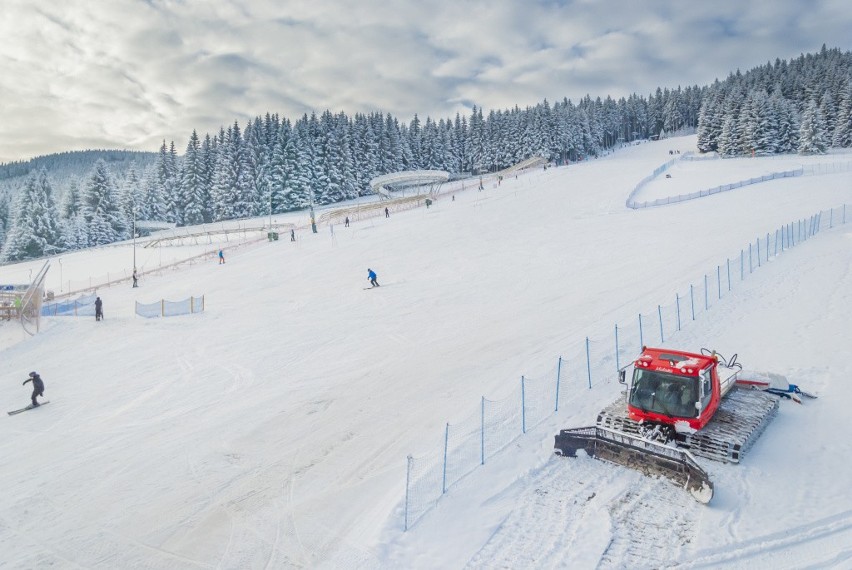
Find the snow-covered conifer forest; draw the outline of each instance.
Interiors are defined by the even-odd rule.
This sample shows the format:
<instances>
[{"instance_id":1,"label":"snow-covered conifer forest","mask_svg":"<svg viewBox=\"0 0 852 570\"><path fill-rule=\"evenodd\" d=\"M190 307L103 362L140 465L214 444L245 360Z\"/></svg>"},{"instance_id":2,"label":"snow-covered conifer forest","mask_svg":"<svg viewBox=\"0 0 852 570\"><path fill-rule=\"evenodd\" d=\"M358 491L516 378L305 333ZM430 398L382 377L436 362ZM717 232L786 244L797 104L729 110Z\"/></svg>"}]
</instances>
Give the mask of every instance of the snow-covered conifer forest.
<instances>
[{"instance_id":1,"label":"snow-covered conifer forest","mask_svg":"<svg viewBox=\"0 0 852 570\"><path fill-rule=\"evenodd\" d=\"M738 71L709 85L657 90L646 98L637 94L618 99L585 96L576 103L566 99L551 104L546 99L533 107L486 111L475 106L469 116L422 120L416 116L407 124L387 113L313 113L294 120L271 113L203 135L193 131L181 156L174 142L163 142L158 154L132 153L117 157L112 151L92 165L93 152L75 153L57 169L51 157L0 166L0 262L12 262L129 238L135 220L161 221L185 225L279 213L338 202L370 193L369 180L378 175L404 170L435 169L462 176L501 169L536 155L562 164L598 156L626 142L697 130L699 151L728 156L759 156L780 153L820 154L830 147L852 147L852 53L824 47L818 54L804 54L790 61L777 60L743 73ZM69 175L69 162L84 166Z\"/></svg>"}]
</instances>

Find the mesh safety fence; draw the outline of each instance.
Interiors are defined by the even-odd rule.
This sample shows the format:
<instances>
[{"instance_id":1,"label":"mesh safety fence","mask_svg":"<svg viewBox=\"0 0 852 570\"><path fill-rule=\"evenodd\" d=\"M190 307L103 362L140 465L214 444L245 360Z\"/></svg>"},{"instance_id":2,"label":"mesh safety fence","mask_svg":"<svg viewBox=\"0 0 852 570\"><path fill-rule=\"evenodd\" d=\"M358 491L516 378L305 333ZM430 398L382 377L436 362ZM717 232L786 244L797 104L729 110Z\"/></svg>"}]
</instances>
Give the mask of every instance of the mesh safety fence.
<instances>
[{"instance_id":1,"label":"mesh safety fence","mask_svg":"<svg viewBox=\"0 0 852 570\"><path fill-rule=\"evenodd\" d=\"M92 294L78 297L77 299L43 304L41 310L42 316L94 316L95 312L94 304L97 295Z\"/></svg>"},{"instance_id":2,"label":"mesh safety fence","mask_svg":"<svg viewBox=\"0 0 852 570\"><path fill-rule=\"evenodd\" d=\"M204 296L199 297L193 297L180 301L169 301L164 299L154 303L147 304L136 302L135 309L135 313L140 316L147 318L184 315L189 314L199 313L204 311Z\"/></svg>"}]
</instances>

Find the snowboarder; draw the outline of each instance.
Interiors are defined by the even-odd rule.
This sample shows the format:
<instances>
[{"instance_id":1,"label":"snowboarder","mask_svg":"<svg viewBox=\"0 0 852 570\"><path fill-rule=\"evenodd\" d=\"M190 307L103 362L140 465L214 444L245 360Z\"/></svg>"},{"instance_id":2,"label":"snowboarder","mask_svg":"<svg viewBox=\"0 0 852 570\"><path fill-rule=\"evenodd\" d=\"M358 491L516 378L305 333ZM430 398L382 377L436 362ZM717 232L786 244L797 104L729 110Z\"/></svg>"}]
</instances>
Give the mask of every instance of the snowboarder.
<instances>
[{"instance_id":1,"label":"snowboarder","mask_svg":"<svg viewBox=\"0 0 852 570\"><path fill-rule=\"evenodd\" d=\"M95 303L95 311L96 321L99 321L103 319L102 301L100 297L97 297Z\"/></svg>"},{"instance_id":2,"label":"snowboarder","mask_svg":"<svg viewBox=\"0 0 852 570\"><path fill-rule=\"evenodd\" d=\"M385 214L386 218L389 218L389 210L386 206L385 210Z\"/></svg>"},{"instance_id":3,"label":"snowboarder","mask_svg":"<svg viewBox=\"0 0 852 570\"><path fill-rule=\"evenodd\" d=\"M37 401L37 396L43 396L44 388L44 384L41 378L37 372L34 371L29 373L29 378L24 381L22 385L32 381L33 385L33 391L31 397L33 407L37 407L40 405Z\"/></svg>"},{"instance_id":4,"label":"snowboarder","mask_svg":"<svg viewBox=\"0 0 852 570\"><path fill-rule=\"evenodd\" d=\"M224 254L222 249L221 248L218 252L219 264L223 264L225 263Z\"/></svg>"},{"instance_id":5,"label":"snowboarder","mask_svg":"<svg viewBox=\"0 0 852 570\"><path fill-rule=\"evenodd\" d=\"M378 287L379 285L377 281L377 275L372 269L368 268L368 278L373 288L374 287Z\"/></svg>"},{"instance_id":6,"label":"snowboarder","mask_svg":"<svg viewBox=\"0 0 852 570\"><path fill-rule=\"evenodd\" d=\"M137 273L135 268L132 275L132 280L133 282L132 287L134 288L138 287L138 278Z\"/></svg>"},{"instance_id":7,"label":"snowboarder","mask_svg":"<svg viewBox=\"0 0 852 570\"><path fill-rule=\"evenodd\" d=\"M291 236L291 242L295 242L296 240L295 236L294 229L291 229L291 233L290 238Z\"/></svg>"},{"instance_id":8,"label":"snowboarder","mask_svg":"<svg viewBox=\"0 0 852 570\"><path fill-rule=\"evenodd\" d=\"M345 227L349 227L350 222L348 216L345 219Z\"/></svg>"}]
</instances>

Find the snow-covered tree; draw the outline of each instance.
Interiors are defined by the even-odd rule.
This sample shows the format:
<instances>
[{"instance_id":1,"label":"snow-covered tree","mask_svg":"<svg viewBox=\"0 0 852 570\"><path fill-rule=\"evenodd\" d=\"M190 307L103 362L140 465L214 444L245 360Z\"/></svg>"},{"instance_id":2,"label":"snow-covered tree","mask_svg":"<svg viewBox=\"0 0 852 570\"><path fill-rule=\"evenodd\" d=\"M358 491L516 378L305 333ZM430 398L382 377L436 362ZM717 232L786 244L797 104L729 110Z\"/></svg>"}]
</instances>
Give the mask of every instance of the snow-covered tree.
<instances>
[{"instance_id":1,"label":"snow-covered tree","mask_svg":"<svg viewBox=\"0 0 852 570\"><path fill-rule=\"evenodd\" d=\"M820 109L813 99L807 105L802 115L799 133L799 145L798 150L799 154L825 154L828 145L826 129Z\"/></svg>"},{"instance_id":2,"label":"snow-covered tree","mask_svg":"<svg viewBox=\"0 0 852 570\"><path fill-rule=\"evenodd\" d=\"M88 245L93 246L107 244L129 237L127 221L120 207L114 183L104 161L100 160L96 164L88 181L82 191L82 214L88 229Z\"/></svg>"},{"instance_id":3,"label":"snow-covered tree","mask_svg":"<svg viewBox=\"0 0 852 570\"><path fill-rule=\"evenodd\" d=\"M201 153L201 144L197 133L194 129L187 145L180 172L180 193L183 206L183 225L196 225L204 223L205 219L204 213L205 205L209 198L206 194L204 164L203 157Z\"/></svg>"},{"instance_id":4,"label":"snow-covered tree","mask_svg":"<svg viewBox=\"0 0 852 570\"><path fill-rule=\"evenodd\" d=\"M38 173L32 172L28 178L18 200L14 219L10 228L0 256L0 260L5 262L36 258L63 251L63 242L59 224L59 216L52 189L45 169L43 167Z\"/></svg>"}]
</instances>

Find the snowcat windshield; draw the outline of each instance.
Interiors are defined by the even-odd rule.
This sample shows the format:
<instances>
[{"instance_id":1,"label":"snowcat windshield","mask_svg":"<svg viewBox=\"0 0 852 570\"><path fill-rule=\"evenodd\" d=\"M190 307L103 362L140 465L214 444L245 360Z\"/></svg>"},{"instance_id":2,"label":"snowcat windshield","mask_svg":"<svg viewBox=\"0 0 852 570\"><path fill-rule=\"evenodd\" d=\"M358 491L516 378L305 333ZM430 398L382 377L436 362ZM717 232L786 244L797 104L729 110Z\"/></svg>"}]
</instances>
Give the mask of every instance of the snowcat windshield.
<instances>
[{"instance_id":1,"label":"snowcat windshield","mask_svg":"<svg viewBox=\"0 0 852 570\"><path fill-rule=\"evenodd\" d=\"M644 369L635 368L629 402L631 406L647 411L673 417L688 418L697 417L698 411L695 405L697 401L697 378L687 377Z\"/></svg>"}]
</instances>

